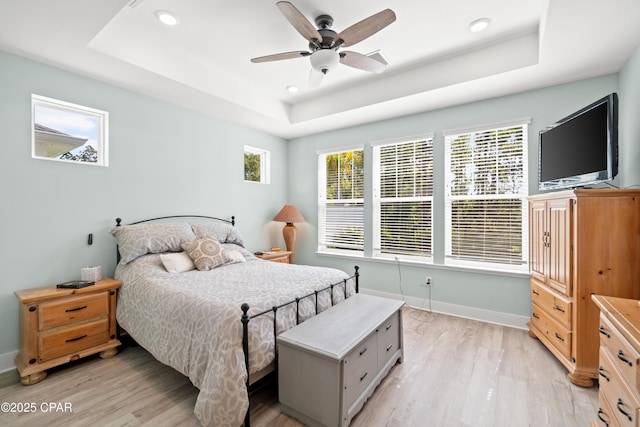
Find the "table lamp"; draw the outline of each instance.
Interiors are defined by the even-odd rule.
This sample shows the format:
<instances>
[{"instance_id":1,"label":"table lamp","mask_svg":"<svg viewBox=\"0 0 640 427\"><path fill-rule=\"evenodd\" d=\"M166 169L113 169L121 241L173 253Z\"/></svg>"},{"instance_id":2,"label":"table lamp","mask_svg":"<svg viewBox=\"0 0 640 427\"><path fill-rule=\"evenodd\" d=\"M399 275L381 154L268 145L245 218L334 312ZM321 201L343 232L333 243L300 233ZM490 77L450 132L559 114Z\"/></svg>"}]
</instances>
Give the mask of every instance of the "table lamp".
<instances>
[{"instance_id":1,"label":"table lamp","mask_svg":"<svg viewBox=\"0 0 640 427\"><path fill-rule=\"evenodd\" d=\"M291 257L291 263L294 263L294 254L295 242L297 230L293 222L305 222L304 218L298 209L292 205L285 205L276 216L273 220L280 222L285 222L286 224L283 229L283 235L287 250L292 252Z\"/></svg>"}]
</instances>

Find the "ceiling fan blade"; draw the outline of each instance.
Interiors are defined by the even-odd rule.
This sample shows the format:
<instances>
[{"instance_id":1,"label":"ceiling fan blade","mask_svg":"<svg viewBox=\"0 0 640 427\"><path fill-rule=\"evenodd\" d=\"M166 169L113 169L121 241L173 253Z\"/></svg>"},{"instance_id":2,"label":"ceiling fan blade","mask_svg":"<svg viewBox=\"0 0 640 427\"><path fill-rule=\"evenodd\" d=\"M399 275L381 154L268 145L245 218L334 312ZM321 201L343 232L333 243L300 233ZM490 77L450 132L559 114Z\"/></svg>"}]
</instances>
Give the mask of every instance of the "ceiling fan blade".
<instances>
[{"instance_id":1,"label":"ceiling fan blade","mask_svg":"<svg viewBox=\"0 0 640 427\"><path fill-rule=\"evenodd\" d=\"M292 59L298 58L311 55L311 53L306 51L291 51L293 52L288 52L269 55L260 57L252 58L250 62L257 63L275 61L281 60Z\"/></svg>"},{"instance_id":2,"label":"ceiling fan blade","mask_svg":"<svg viewBox=\"0 0 640 427\"><path fill-rule=\"evenodd\" d=\"M314 88L319 86L322 80L324 75L322 72L318 71L313 68L311 68L311 70L309 78L309 87L310 87Z\"/></svg>"},{"instance_id":3,"label":"ceiling fan blade","mask_svg":"<svg viewBox=\"0 0 640 427\"><path fill-rule=\"evenodd\" d=\"M382 72L386 68L386 64L362 54L356 52L350 51L341 51L340 54L340 62L345 65L366 71L378 73Z\"/></svg>"},{"instance_id":4,"label":"ceiling fan blade","mask_svg":"<svg viewBox=\"0 0 640 427\"><path fill-rule=\"evenodd\" d=\"M351 26L339 33L336 37L336 45L346 47L351 46L367 38L381 30L395 21L396 17L395 13L390 9L386 9L365 19Z\"/></svg>"},{"instance_id":5,"label":"ceiling fan blade","mask_svg":"<svg viewBox=\"0 0 640 427\"><path fill-rule=\"evenodd\" d=\"M304 16L294 5L286 1L280 1L276 3L281 12L298 32L306 39L310 42L315 39L318 43L322 42L322 37L318 31Z\"/></svg>"}]
</instances>

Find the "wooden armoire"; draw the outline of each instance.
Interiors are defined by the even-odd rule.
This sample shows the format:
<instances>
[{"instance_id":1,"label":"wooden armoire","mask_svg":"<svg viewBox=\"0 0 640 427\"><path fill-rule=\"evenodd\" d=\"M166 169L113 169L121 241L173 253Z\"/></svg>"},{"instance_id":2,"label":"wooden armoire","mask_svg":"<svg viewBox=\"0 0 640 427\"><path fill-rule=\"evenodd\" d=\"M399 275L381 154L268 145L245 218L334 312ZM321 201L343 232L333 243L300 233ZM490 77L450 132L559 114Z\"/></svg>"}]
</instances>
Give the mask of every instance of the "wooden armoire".
<instances>
[{"instance_id":1,"label":"wooden armoire","mask_svg":"<svg viewBox=\"0 0 640 427\"><path fill-rule=\"evenodd\" d=\"M598 376L599 338L599 311L591 298L591 294L640 299L640 190L590 189L581 189L537 195L529 198L530 244L530 280L532 304L531 320L528 324L530 335L539 339L569 371L568 377L574 384L585 387L591 387Z\"/></svg>"}]
</instances>

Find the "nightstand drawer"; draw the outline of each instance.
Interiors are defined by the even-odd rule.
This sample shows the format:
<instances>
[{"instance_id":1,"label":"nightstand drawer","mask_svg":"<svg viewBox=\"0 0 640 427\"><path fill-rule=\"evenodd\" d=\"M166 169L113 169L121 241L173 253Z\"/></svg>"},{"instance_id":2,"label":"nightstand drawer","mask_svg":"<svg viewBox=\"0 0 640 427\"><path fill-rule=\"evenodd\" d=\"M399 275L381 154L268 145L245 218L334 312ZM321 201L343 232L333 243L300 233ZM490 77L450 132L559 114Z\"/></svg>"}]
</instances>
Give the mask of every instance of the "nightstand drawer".
<instances>
[{"instance_id":1,"label":"nightstand drawer","mask_svg":"<svg viewBox=\"0 0 640 427\"><path fill-rule=\"evenodd\" d=\"M39 347L41 351L39 357L40 362L52 359L67 354L71 354L79 350L85 349L109 341L109 320L106 316L105 318L92 321L65 328L51 330L50 332L44 332L39 335Z\"/></svg>"},{"instance_id":2,"label":"nightstand drawer","mask_svg":"<svg viewBox=\"0 0 640 427\"><path fill-rule=\"evenodd\" d=\"M109 302L108 291L84 296L75 296L44 303L40 304L39 329L43 330L103 315L109 314Z\"/></svg>"}]
</instances>

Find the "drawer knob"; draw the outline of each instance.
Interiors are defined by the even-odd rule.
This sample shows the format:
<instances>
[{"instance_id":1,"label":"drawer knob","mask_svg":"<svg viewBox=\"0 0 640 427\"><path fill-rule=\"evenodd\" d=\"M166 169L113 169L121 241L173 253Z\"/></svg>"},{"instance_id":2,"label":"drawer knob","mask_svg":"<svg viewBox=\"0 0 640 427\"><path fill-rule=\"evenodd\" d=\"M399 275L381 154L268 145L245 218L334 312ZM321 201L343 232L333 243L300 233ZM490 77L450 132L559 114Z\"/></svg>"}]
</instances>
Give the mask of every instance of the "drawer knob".
<instances>
[{"instance_id":1,"label":"drawer knob","mask_svg":"<svg viewBox=\"0 0 640 427\"><path fill-rule=\"evenodd\" d=\"M392 326L392 324L390 323L386 326L386 330L389 330Z\"/></svg>"},{"instance_id":2,"label":"drawer knob","mask_svg":"<svg viewBox=\"0 0 640 427\"><path fill-rule=\"evenodd\" d=\"M533 294L538 296L540 295L538 291L534 289L532 291Z\"/></svg>"},{"instance_id":3,"label":"drawer knob","mask_svg":"<svg viewBox=\"0 0 640 427\"><path fill-rule=\"evenodd\" d=\"M70 312L79 311L84 309L88 307L86 306L87 305L75 308L65 310L65 312Z\"/></svg>"},{"instance_id":4,"label":"drawer knob","mask_svg":"<svg viewBox=\"0 0 640 427\"><path fill-rule=\"evenodd\" d=\"M532 318L533 317L537 319L539 319L539 317L534 311L532 314Z\"/></svg>"},{"instance_id":5,"label":"drawer knob","mask_svg":"<svg viewBox=\"0 0 640 427\"><path fill-rule=\"evenodd\" d=\"M599 407L598 414L598 418L604 423L606 427L609 427L609 422L602 417L602 414L604 414L604 411L600 408Z\"/></svg>"},{"instance_id":6,"label":"drawer knob","mask_svg":"<svg viewBox=\"0 0 640 427\"><path fill-rule=\"evenodd\" d=\"M554 305L554 310L561 311L559 312L565 313L565 310L558 306L559 305Z\"/></svg>"},{"instance_id":7,"label":"drawer knob","mask_svg":"<svg viewBox=\"0 0 640 427\"><path fill-rule=\"evenodd\" d=\"M622 350L619 350L617 354L618 359L629 365L631 367L633 367L633 363L630 360L626 359L624 354Z\"/></svg>"},{"instance_id":8,"label":"drawer knob","mask_svg":"<svg viewBox=\"0 0 640 427\"><path fill-rule=\"evenodd\" d=\"M610 378L604 373L604 369L601 365L598 370L599 375L606 379L608 381L610 381Z\"/></svg>"},{"instance_id":9,"label":"drawer knob","mask_svg":"<svg viewBox=\"0 0 640 427\"><path fill-rule=\"evenodd\" d=\"M623 401L619 398L616 406L620 413L621 413L628 418L628 419L631 423L633 420L631 416L631 414L624 410L624 405Z\"/></svg>"},{"instance_id":10,"label":"drawer knob","mask_svg":"<svg viewBox=\"0 0 640 427\"><path fill-rule=\"evenodd\" d=\"M359 355L362 356L365 352L366 354L367 349L369 348L365 347L364 349L360 351Z\"/></svg>"},{"instance_id":11,"label":"drawer knob","mask_svg":"<svg viewBox=\"0 0 640 427\"><path fill-rule=\"evenodd\" d=\"M394 345L390 344L386 347L386 351L388 352L393 346Z\"/></svg>"},{"instance_id":12,"label":"drawer knob","mask_svg":"<svg viewBox=\"0 0 640 427\"><path fill-rule=\"evenodd\" d=\"M368 374L368 372L366 372L360 377L360 381L363 381L366 377Z\"/></svg>"},{"instance_id":13,"label":"drawer knob","mask_svg":"<svg viewBox=\"0 0 640 427\"><path fill-rule=\"evenodd\" d=\"M75 338L69 339L65 341L67 343L77 341L82 339L88 336L86 334Z\"/></svg>"},{"instance_id":14,"label":"drawer knob","mask_svg":"<svg viewBox=\"0 0 640 427\"><path fill-rule=\"evenodd\" d=\"M612 337L611 336L605 329L604 326L601 325L599 328L599 330L600 334L604 335L608 338Z\"/></svg>"},{"instance_id":15,"label":"drawer knob","mask_svg":"<svg viewBox=\"0 0 640 427\"><path fill-rule=\"evenodd\" d=\"M556 338L563 342L566 340L556 332L555 335Z\"/></svg>"}]
</instances>

